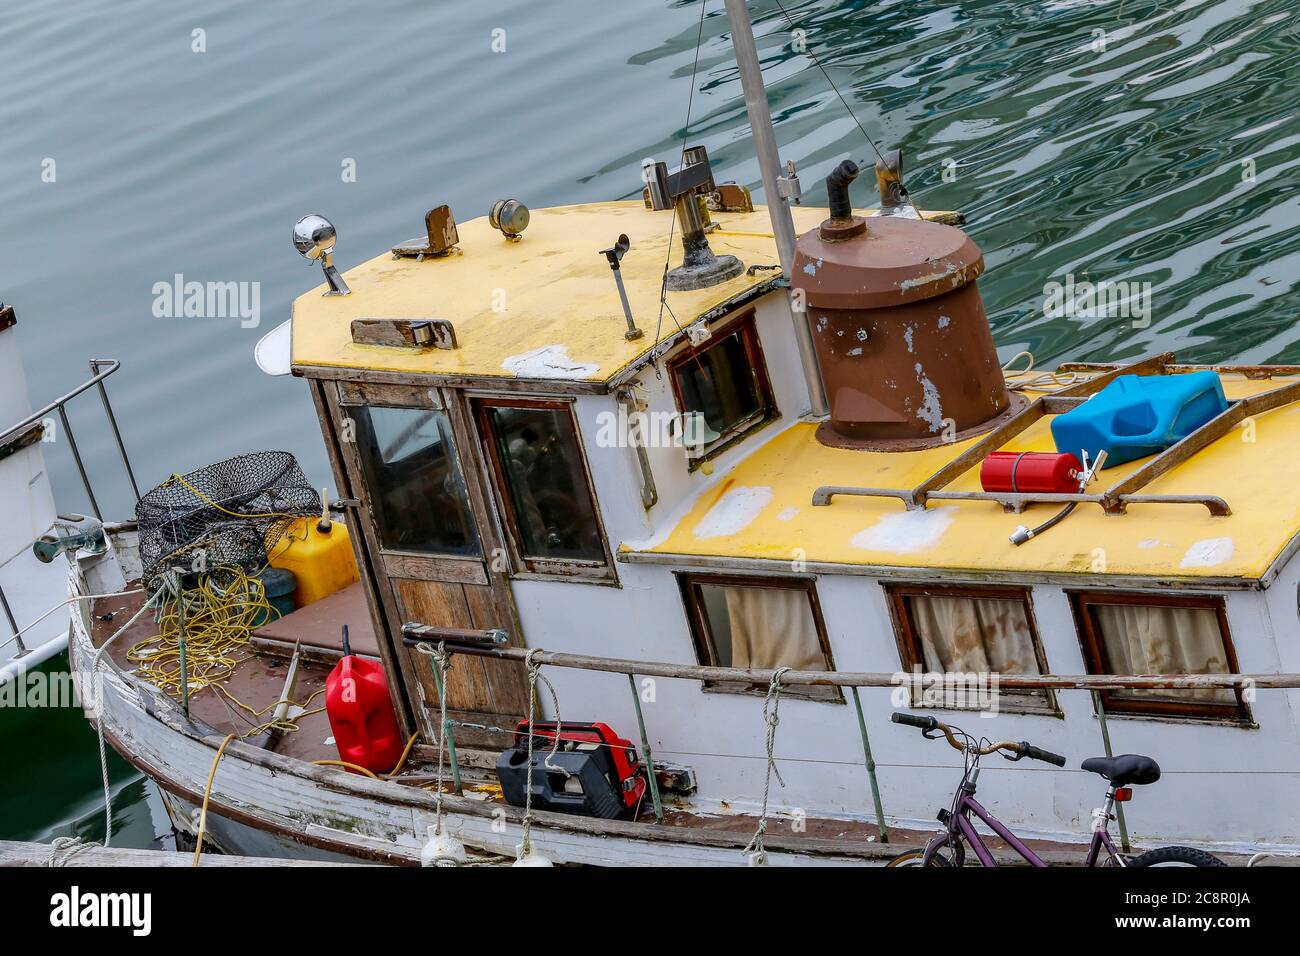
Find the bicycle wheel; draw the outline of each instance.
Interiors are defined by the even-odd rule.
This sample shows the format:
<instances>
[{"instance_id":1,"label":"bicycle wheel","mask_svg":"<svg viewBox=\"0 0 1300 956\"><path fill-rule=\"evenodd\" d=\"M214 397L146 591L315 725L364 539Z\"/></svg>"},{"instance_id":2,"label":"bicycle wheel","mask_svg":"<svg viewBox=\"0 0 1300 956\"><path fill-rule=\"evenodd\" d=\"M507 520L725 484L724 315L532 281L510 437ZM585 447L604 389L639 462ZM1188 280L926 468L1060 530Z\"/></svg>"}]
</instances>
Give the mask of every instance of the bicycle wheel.
<instances>
[{"instance_id":1,"label":"bicycle wheel","mask_svg":"<svg viewBox=\"0 0 1300 956\"><path fill-rule=\"evenodd\" d=\"M886 864L887 868L919 867L926 866L924 862L925 848L908 851L893 858ZM941 853L936 852L931 858L928 867L952 867L951 861Z\"/></svg>"},{"instance_id":2,"label":"bicycle wheel","mask_svg":"<svg viewBox=\"0 0 1300 956\"><path fill-rule=\"evenodd\" d=\"M1128 861L1128 867L1162 867L1166 866L1187 867L1223 867L1228 865L1206 851L1184 846L1169 846L1149 850Z\"/></svg>"}]
</instances>

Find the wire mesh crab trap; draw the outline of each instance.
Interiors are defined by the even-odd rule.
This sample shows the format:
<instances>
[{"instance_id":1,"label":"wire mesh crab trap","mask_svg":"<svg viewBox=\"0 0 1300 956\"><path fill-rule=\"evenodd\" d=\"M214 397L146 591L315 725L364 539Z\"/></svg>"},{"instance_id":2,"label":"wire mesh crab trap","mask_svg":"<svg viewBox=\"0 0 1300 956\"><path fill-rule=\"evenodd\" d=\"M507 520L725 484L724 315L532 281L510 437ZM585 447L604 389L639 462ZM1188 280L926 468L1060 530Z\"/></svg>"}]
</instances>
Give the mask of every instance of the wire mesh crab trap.
<instances>
[{"instance_id":1,"label":"wire mesh crab trap","mask_svg":"<svg viewBox=\"0 0 1300 956\"><path fill-rule=\"evenodd\" d=\"M239 456L200 468L183 476L175 474L143 496L135 506L144 579L150 587L156 587L167 570L178 567L186 574L224 565L237 565L253 572L266 563L268 549L281 539L296 519L321 514L322 503L319 492L311 487L292 453L271 451Z\"/></svg>"}]
</instances>

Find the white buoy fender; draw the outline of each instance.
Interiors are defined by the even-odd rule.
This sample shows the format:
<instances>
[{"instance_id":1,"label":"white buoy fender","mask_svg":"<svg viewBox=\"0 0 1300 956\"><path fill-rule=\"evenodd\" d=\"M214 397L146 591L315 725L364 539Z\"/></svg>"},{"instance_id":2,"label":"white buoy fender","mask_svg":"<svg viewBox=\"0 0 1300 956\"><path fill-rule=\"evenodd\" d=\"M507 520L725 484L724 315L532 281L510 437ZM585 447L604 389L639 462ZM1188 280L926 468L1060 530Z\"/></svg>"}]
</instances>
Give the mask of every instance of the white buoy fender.
<instances>
[{"instance_id":1,"label":"white buoy fender","mask_svg":"<svg viewBox=\"0 0 1300 956\"><path fill-rule=\"evenodd\" d=\"M511 865L514 867L553 867L554 865L550 859L536 852L535 848L530 849L528 853L524 853L522 844L517 847L518 859Z\"/></svg>"},{"instance_id":2,"label":"white buoy fender","mask_svg":"<svg viewBox=\"0 0 1300 956\"><path fill-rule=\"evenodd\" d=\"M421 851L421 866L456 866L463 865L467 858L465 845L461 840L447 831L439 832L437 827L430 825L428 829L428 840Z\"/></svg>"}]
</instances>

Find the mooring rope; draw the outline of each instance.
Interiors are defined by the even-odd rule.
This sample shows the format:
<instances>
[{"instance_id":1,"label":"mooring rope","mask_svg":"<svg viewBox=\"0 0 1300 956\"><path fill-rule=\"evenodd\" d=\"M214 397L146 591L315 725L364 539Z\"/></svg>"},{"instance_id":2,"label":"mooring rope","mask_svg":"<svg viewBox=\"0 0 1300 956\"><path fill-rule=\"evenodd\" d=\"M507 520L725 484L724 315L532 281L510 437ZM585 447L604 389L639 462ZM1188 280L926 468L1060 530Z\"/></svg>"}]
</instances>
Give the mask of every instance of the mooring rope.
<instances>
[{"instance_id":1,"label":"mooring rope","mask_svg":"<svg viewBox=\"0 0 1300 956\"><path fill-rule=\"evenodd\" d=\"M92 659L89 676L95 692L95 719L98 741L98 748L105 801L105 832L103 844L104 848L109 848L112 831L112 805L103 725L104 721L104 700L103 683L99 676L99 664L109 646L139 619L163 593L165 586L157 589L151 597L142 603L140 607L127 622L102 643Z\"/></svg>"},{"instance_id":2,"label":"mooring rope","mask_svg":"<svg viewBox=\"0 0 1300 956\"><path fill-rule=\"evenodd\" d=\"M84 841L79 836L56 837L50 844L50 855L47 861L47 866L52 868L66 867L71 859L78 854L97 845L96 844Z\"/></svg>"},{"instance_id":3,"label":"mooring rope","mask_svg":"<svg viewBox=\"0 0 1300 956\"><path fill-rule=\"evenodd\" d=\"M417 651L433 658L434 664L438 668L440 695L440 709L439 738L436 781L436 807L435 834L441 834L443 822L443 789L446 742L448 732L447 703L448 690L447 677L451 667L451 659L446 650L445 642L439 642L436 648L426 644L417 644Z\"/></svg>"},{"instance_id":4,"label":"mooring rope","mask_svg":"<svg viewBox=\"0 0 1300 956\"><path fill-rule=\"evenodd\" d=\"M528 672L529 691L528 712L528 732L525 801L525 810L522 826L523 831L519 857L527 857L531 852L532 798L534 742L534 722L536 706L537 684L539 680L545 684L551 694L555 719L555 734L550 753L543 762L547 770L564 773L563 769L550 763L558 751L562 727L557 692L547 677L540 672L540 665L536 660L536 655L542 652L539 647L528 650L525 661Z\"/></svg>"},{"instance_id":5,"label":"mooring rope","mask_svg":"<svg viewBox=\"0 0 1300 956\"><path fill-rule=\"evenodd\" d=\"M793 669L789 667L780 667L772 675L764 703L763 714L766 725L766 770L761 812L758 825L753 836L743 852L750 857L753 863L761 865L767 861L763 838L766 832L767 826L771 779L774 773L783 788L785 786L775 762L774 747L776 730L779 723L779 709L780 695L783 688L781 681L784 674Z\"/></svg>"}]
</instances>

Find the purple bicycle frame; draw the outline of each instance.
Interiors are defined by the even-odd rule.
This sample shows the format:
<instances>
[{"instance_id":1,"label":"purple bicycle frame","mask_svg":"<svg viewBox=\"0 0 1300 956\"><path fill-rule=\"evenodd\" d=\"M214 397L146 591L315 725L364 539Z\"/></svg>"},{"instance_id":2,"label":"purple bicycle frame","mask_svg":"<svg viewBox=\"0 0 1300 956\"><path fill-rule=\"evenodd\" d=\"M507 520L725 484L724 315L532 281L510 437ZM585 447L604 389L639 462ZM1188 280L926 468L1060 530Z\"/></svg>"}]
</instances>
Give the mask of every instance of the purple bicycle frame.
<instances>
[{"instance_id":1,"label":"purple bicycle frame","mask_svg":"<svg viewBox=\"0 0 1300 956\"><path fill-rule=\"evenodd\" d=\"M999 866L969 816L972 812L1030 865L1036 867L1048 867L1046 863L1005 826L988 812L970 793L963 789L956 804L945 835L933 840L927 847L924 859L927 864L939 847L959 836L965 839L983 867ZM1105 827L1096 827L1094 832L1084 866L1095 866L1103 847L1109 860L1118 860L1118 855Z\"/></svg>"}]
</instances>

